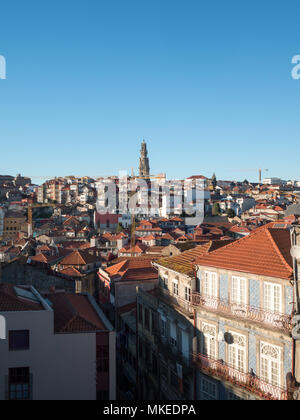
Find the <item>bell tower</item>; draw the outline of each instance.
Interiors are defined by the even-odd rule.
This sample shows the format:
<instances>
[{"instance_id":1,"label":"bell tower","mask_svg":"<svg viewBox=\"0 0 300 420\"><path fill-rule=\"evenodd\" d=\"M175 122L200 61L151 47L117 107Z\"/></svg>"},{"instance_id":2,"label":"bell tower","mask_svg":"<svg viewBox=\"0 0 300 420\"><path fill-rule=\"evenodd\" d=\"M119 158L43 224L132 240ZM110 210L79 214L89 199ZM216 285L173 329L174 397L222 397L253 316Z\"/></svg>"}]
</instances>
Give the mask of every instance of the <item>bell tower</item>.
<instances>
[{"instance_id":1,"label":"bell tower","mask_svg":"<svg viewBox=\"0 0 300 420\"><path fill-rule=\"evenodd\" d=\"M150 171L148 154L147 147L145 140L143 140L141 146L140 154L139 169L139 175L142 177L146 177L150 175Z\"/></svg>"}]
</instances>

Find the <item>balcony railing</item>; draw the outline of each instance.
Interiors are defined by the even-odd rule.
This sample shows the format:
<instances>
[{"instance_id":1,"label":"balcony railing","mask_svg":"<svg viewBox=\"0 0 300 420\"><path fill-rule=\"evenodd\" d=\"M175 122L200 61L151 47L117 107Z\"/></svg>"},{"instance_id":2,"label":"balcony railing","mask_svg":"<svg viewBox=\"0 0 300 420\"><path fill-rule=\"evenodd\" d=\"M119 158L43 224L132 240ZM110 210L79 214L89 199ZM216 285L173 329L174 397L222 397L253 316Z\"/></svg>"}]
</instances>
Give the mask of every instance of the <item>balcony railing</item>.
<instances>
[{"instance_id":1,"label":"balcony railing","mask_svg":"<svg viewBox=\"0 0 300 420\"><path fill-rule=\"evenodd\" d=\"M221 314L230 315L235 317L242 318L256 322L272 326L272 328L276 328L286 332L290 332L292 328L292 324L291 315L284 314L272 311L265 310L260 308L245 304L235 303L228 300L215 297L206 296L194 291L192 294L192 305L198 307L200 306L210 311L213 311Z\"/></svg>"},{"instance_id":2,"label":"balcony railing","mask_svg":"<svg viewBox=\"0 0 300 420\"><path fill-rule=\"evenodd\" d=\"M246 390L259 396L260 398L270 400L287 400L288 394L287 389L268 383L251 373L247 373L234 368L220 360L212 359L201 354L197 354L195 357L195 361L202 371L207 374L218 377L222 380L228 381Z\"/></svg>"},{"instance_id":3,"label":"balcony railing","mask_svg":"<svg viewBox=\"0 0 300 420\"><path fill-rule=\"evenodd\" d=\"M166 289L160 289L161 296L166 298L168 301L176 306L180 307L188 316L193 316L193 308L191 304L191 301L184 299L176 295L172 294Z\"/></svg>"}]
</instances>

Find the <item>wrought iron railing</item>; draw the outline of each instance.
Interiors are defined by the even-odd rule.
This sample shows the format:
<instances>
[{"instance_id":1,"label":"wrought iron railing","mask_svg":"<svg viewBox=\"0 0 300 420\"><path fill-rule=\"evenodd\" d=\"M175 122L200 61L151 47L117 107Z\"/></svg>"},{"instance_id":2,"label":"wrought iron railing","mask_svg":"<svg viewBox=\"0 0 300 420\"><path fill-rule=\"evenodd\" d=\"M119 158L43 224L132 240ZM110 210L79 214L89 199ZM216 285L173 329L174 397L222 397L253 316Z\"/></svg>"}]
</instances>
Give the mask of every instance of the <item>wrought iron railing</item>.
<instances>
[{"instance_id":1,"label":"wrought iron railing","mask_svg":"<svg viewBox=\"0 0 300 420\"><path fill-rule=\"evenodd\" d=\"M181 308L187 315L192 316L193 314L193 308L191 304L191 297L190 295L190 300L184 299L176 295L170 293L168 290L164 289L160 289L160 296L164 297L171 303Z\"/></svg>"},{"instance_id":2,"label":"wrought iron railing","mask_svg":"<svg viewBox=\"0 0 300 420\"><path fill-rule=\"evenodd\" d=\"M197 292L192 292L192 306L200 306L210 311L214 311L220 313L234 316L235 317L242 318L264 324L270 325L274 328L290 332L292 328L292 324L291 315L281 313L273 311L270 311L250 305L232 302L227 299L223 299L215 297L207 296L201 294Z\"/></svg>"},{"instance_id":3,"label":"wrought iron railing","mask_svg":"<svg viewBox=\"0 0 300 420\"><path fill-rule=\"evenodd\" d=\"M287 400L288 396L287 389L278 386L267 382L261 379L252 373L244 372L239 370L220 360L216 360L203 355L199 353L196 355L194 360L203 372L229 382L259 396L260 398L270 400Z\"/></svg>"}]
</instances>

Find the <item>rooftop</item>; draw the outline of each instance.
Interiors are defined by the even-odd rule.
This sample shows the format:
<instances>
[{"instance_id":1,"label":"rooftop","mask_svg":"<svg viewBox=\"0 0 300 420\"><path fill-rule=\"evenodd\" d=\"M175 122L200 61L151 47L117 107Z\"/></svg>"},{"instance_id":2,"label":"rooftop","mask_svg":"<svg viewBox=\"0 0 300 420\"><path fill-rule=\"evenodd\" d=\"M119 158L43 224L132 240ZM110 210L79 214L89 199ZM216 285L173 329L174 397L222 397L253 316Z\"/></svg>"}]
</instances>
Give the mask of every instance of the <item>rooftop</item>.
<instances>
[{"instance_id":1,"label":"rooftop","mask_svg":"<svg viewBox=\"0 0 300 420\"><path fill-rule=\"evenodd\" d=\"M61 293L47 294L46 297L51 303L52 308L54 312L54 328L56 333L63 333L86 332L90 332L102 330L106 330L106 328L90 301L87 295L66 293Z\"/></svg>"},{"instance_id":2,"label":"rooftop","mask_svg":"<svg viewBox=\"0 0 300 420\"><path fill-rule=\"evenodd\" d=\"M292 258L290 254L291 243L290 240L290 234L287 229L279 228L277 229L266 225L255 230L249 235L242 238L208 254L201 256L197 259L197 265L221 268L231 270L285 279L290 279L293 275L293 271Z\"/></svg>"},{"instance_id":3,"label":"rooftop","mask_svg":"<svg viewBox=\"0 0 300 420\"><path fill-rule=\"evenodd\" d=\"M202 245L197 246L194 248L183 252L179 255L160 259L154 264L159 265L190 276L194 274L194 269L193 269L195 262L199 257L219 248L225 246L227 242L219 240L221 241L210 241Z\"/></svg>"}]
</instances>

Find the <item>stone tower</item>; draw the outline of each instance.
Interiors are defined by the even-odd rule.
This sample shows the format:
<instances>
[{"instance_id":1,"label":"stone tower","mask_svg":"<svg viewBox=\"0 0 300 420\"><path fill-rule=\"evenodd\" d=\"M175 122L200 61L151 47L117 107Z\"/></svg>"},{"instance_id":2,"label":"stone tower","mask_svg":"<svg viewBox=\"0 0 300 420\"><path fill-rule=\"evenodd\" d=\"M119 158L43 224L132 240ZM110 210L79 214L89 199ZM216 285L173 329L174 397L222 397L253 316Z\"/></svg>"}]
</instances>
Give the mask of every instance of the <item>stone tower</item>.
<instances>
[{"instance_id":1,"label":"stone tower","mask_svg":"<svg viewBox=\"0 0 300 420\"><path fill-rule=\"evenodd\" d=\"M144 139L141 145L140 155L139 168L139 175L143 177L146 177L150 175L150 171L148 154L147 147L145 140Z\"/></svg>"}]
</instances>

